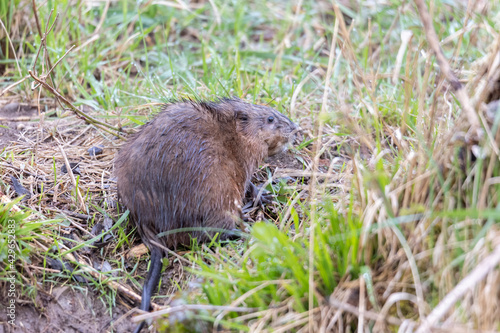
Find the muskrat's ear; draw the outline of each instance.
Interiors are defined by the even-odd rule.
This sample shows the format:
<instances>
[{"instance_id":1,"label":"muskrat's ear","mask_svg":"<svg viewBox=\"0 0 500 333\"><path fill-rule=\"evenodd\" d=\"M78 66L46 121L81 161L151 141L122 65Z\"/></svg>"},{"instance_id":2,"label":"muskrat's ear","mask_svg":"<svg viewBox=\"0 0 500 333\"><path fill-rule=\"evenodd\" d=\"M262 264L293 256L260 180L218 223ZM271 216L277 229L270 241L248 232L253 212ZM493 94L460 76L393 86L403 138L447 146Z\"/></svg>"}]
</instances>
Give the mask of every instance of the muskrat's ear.
<instances>
[{"instance_id":1,"label":"muskrat's ear","mask_svg":"<svg viewBox=\"0 0 500 333\"><path fill-rule=\"evenodd\" d=\"M235 118L240 121L245 122L247 122L249 119L248 113L244 111L240 110L235 110Z\"/></svg>"}]
</instances>

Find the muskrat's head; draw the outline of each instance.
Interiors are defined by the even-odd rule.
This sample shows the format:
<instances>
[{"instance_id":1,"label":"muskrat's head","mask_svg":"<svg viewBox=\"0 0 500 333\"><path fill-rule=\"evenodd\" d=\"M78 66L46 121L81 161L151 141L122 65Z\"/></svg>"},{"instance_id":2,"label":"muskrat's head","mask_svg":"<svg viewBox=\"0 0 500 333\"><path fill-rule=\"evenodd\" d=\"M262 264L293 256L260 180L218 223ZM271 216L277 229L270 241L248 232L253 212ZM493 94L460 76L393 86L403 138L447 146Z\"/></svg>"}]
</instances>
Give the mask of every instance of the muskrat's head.
<instances>
[{"instance_id":1,"label":"muskrat's head","mask_svg":"<svg viewBox=\"0 0 500 333\"><path fill-rule=\"evenodd\" d=\"M286 150L288 145L294 138L299 129L297 125L284 115L270 107L251 104L240 101L232 101L236 119L238 132L239 130L248 138L261 141L266 145L268 151L267 156L272 156Z\"/></svg>"}]
</instances>

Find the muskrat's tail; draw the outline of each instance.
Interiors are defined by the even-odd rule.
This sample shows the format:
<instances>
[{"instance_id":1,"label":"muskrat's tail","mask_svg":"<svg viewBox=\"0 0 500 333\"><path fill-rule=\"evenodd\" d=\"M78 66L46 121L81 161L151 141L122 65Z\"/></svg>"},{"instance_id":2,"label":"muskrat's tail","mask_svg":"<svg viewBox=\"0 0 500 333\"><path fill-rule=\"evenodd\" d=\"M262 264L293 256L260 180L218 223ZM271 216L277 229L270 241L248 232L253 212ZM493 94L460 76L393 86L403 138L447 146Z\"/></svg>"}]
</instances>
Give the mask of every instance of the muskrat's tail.
<instances>
[{"instance_id":1,"label":"muskrat's tail","mask_svg":"<svg viewBox=\"0 0 500 333\"><path fill-rule=\"evenodd\" d=\"M150 264L147 276L144 285L142 295L142 299L140 309L144 311L149 311L151 298L153 292L158 286L159 281L161 274L162 266L163 252L159 249L151 246L151 253ZM142 321L136 328L133 333L139 333L142 329L144 327L145 321Z\"/></svg>"}]
</instances>

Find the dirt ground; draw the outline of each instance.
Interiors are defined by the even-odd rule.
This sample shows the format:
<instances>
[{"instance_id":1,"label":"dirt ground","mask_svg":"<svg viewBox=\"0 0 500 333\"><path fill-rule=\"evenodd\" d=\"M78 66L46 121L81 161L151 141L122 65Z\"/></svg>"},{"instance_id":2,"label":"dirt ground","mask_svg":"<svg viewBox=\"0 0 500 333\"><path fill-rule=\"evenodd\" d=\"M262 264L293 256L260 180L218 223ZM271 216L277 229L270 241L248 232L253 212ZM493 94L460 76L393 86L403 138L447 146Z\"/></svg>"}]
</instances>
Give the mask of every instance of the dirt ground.
<instances>
[{"instance_id":1,"label":"dirt ground","mask_svg":"<svg viewBox=\"0 0 500 333\"><path fill-rule=\"evenodd\" d=\"M46 283L37 292L35 303L26 295L19 297L16 304L16 327L7 324L8 319L5 311L0 311L0 333L12 333L16 332L37 333L66 332L74 333L109 332L132 332L137 325L130 319L137 314L136 309L139 304L118 293L116 295L115 304L110 306L94 287L84 282L78 283L62 279L56 280L56 284ZM172 299L177 297L175 284L171 282L189 279L184 273L182 264L171 260L169 265L162 274L162 282L160 290L156 293L152 301L161 306L168 305ZM147 261L142 260L137 269L136 276L146 276ZM8 288L1 288L0 297L0 309L5 309L7 305L4 301L8 298L2 293ZM118 281L132 290L139 291L123 278ZM129 259L131 265L136 259Z\"/></svg>"},{"instance_id":2,"label":"dirt ground","mask_svg":"<svg viewBox=\"0 0 500 333\"><path fill-rule=\"evenodd\" d=\"M130 305L124 303L123 299L117 298L117 304L112 311L112 316L110 316L109 309L99 298L97 294L88 289L78 290L73 289L67 286L63 286L52 289L50 293L39 293L37 300L39 307L38 310L33 303L22 305L18 304L16 310L16 321L17 327L11 327L4 322L7 320L5 311L0 311L0 321L4 323L0 328L0 333L21 332L31 333L54 332L64 332L68 333L85 332L131 332L136 325L130 321L130 313L128 309Z\"/></svg>"},{"instance_id":3,"label":"dirt ground","mask_svg":"<svg viewBox=\"0 0 500 333\"><path fill-rule=\"evenodd\" d=\"M24 105L16 102L8 103L0 101L0 151L10 143L18 140L19 134L30 127L28 120L36 118L38 113L37 108L30 105Z\"/></svg>"}]
</instances>

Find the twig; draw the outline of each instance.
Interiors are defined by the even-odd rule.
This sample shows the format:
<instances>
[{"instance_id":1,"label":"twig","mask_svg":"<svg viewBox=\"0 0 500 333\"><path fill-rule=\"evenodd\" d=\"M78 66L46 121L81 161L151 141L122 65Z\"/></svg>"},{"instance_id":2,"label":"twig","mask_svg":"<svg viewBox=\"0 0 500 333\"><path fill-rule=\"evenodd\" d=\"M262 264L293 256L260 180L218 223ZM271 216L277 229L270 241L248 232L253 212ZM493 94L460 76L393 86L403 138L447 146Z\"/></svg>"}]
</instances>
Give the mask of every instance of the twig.
<instances>
[{"instance_id":1,"label":"twig","mask_svg":"<svg viewBox=\"0 0 500 333\"><path fill-rule=\"evenodd\" d=\"M53 29L58 18L59 14L60 13L57 13L52 24L49 29L48 26L53 10L52 10L48 20L47 21L46 29L45 31L43 45L42 43L44 50L44 60L46 60L48 68L52 68L51 69L47 75L45 76L49 78L49 79L52 85L52 86L56 86L54 82L53 78L50 72L51 72L54 67L51 65L50 56L50 55L47 49L47 44L46 40L47 36ZM41 90L38 95L39 99L40 98L41 92ZM39 114L40 112L40 106L39 108Z\"/></svg>"},{"instance_id":2,"label":"twig","mask_svg":"<svg viewBox=\"0 0 500 333\"><path fill-rule=\"evenodd\" d=\"M80 209L85 212L87 210L86 209L83 198L77 185L78 185L75 178L69 162L63 148L62 147L58 141L58 146L60 150L66 166L68 175L69 175L74 187L75 187L75 191L78 198L78 200L80 204ZM55 137L53 138L57 141Z\"/></svg>"},{"instance_id":3,"label":"twig","mask_svg":"<svg viewBox=\"0 0 500 333\"><path fill-rule=\"evenodd\" d=\"M136 316L131 320L135 322L139 322L151 318L155 318L165 314L168 314L181 311L197 310L216 311L222 310L230 312L248 312L257 311L259 308L251 307L242 307L220 306L213 305L193 304L185 304L187 305L182 305L164 309L157 311Z\"/></svg>"},{"instance_id":4,"label":"twig","mask_svg":"<svg viewBox=\"0 0 500 333\"><path fill-rule=\"evenodd\" d=\"M75 45L71 46L69 50L67 50L63 56L55 63L53 67L52 66L47 74L45 74L46 77L51 74L51 73L56 66L65 58L68 53L72 51L75 47Z\"/></svg>"},{"instance_id":5,"label":"twig","mask_svg":"<svg viewBox=\"0 0 500 333\"><path fill-rule=\"evenodd\" d=\"M51 74L53 70L66 56L75 46L74 44L56 63L55 65L50 67L50 69L47 74L45 74L41 76L41 80L44 81L47 77L51 78ZM37 89L41 84L42 83L38 83L38 84L33 86L32 89L33 90ZM36 59L35 62L33 65L33 67L34 67L36 63ZM53 85L55 86L54 83ZM44 37L45 39L45 36ZM34 72L34 69L33 70Z\"/></svg>"},{"instance_id":6,"label":"twig","mask_svg":"<svg viewBox=\"0 0 500 333\"><path fill-rule=\"evenodd\" d=\"M455 94L467 116L468 121L471 127L471 131L479 137L482 137L480 128L481 126L479 118L472 105L464 87L453 72L441 49L437 35L432 24L432 21L426 6L423 0L415 0L429 45L435 54L438 64L446 78L449 82Z\"/></svg>"},{"instance_id":7,"label":"twig","mask_svg":"<svg viewBox=\"0 0 500 333\"><path fill-rule=\"evenodd\" d=\"M46 38L49 33L50 33L54 26L58 16L56 13L56 17L53 23L50 27L49 29L48 25L44 34L42 34L41 29L38 22L38 18L36 15L36 7L34 7L35 16L40 37L41 37L40 45L39 47L33 63L32 69L33 71L35 67L38 60L39 55L42 48L46 49ZM53 13L53 10L51 10L47 22L49 22L51 17ZM52 67L50 61L49 57L47 56L49 67Z\"/></svg>"},{"instance_id":8,"label":"twig","mask_svg":"<svg viewBox=\"0 0 500 333\"><path fill-rule=\"evenodd\" d=\"M61 210L61 212L69 216L77 218L83 220L87 221L92 219L92 216L90 215L78 213L67 210Z\"/></svg>"},{"instance_id":9,"label":"twig","mask_svg":"<svg viewBox=\"0 0 500 333\"><path fill-rule=\"evenodd\" d=\"M41 38L41 41L40 46L45 43L47 33L47 29L45 34L42 34L41 27L37 13L37 9L36 5L35 0L32 0L33 10L37 28L39 34ZM41 47L40 47L34 62L33 65L33 70L37 61L39 53ZM47 62L50 68L51 66L52 68L51 62L49 57L47 55ZM50 22L50 19L53 12L53 10L50 11L49 17L47 22ZM53 28L54 24L57 19L57 15L56 14L56 18L49 31Z\"/></svg>"},{"instance_id":10,"label":"twig","mask_svg":"<svg viewBox=\"0 0 500 333\"><path fill-rule=\"evenodd\" d=\"M121 139L124 139L118 134L121 132L127 132L100 121L90 116L78 109L54 88L54 83L51 85L46 82L47 78L50 78L51 82L53 82L51 76L53 69L57 67L62 60L67 56L75 46L73 46L51 67L50 60L47 55L47 60L50 68L47 74L43 74L38 77L35 73L35 68L41 49L46 49L46 37L52 30L58 17L58 13L50 27L47 26L45 33L42 35L34 0L33 1L34 11L38 30L41 38L41 42L33 63L32 69L28 71L30 75L38 84L33 86L32 89L37 89L40 85L49 90L53 94L54 94L59 102L61 101L65 104L79 116L85 120L88 123L95 126L108 133ZM49 15L48 23L49 22L53 12L53 9ZM108 129L110 129L116 132L115 134Z\"/></svg>"},{"instance_id":11,"label":"twig","mask_svg":"<svg viewBox=\"0 0 500 333\"><path fill-rule=\"evenodd\" d=\"M101 35L97 34L98 35L93 35L83 43L82 43L73 50L76 53L80 51L81 49L85 49L86 48L88 44L92 43L95 41L99 40L99 39Z\"/></svg>"},{"instance_id":12,"label":"twig","mask_svg":"<svg viewBox=\"0 0 500 333\"><path fill-rule=\"evenodd\" d=\"M445 315L448 311L466 292L474 287L490 273L500 262L500 245L497 245L492 253L485 258L477 265L475 269L471 272L452 289L441 301L427 317L417 330L416 333L422 333L429 332L429 329L441 318Z\"/></svg>"},{"instance_id":13,"label":"twig","mask_svg":"<svg viewBox=\"0 0 500 333\"><path fill-rule=\"evenodd\" d=\"M8 86L1 92L0 91L0 96L1 96L7 92L11 89L20 84L30 77L29 75L27 76L26 76L14 83Z\"/></svg>"},{"instance_id":14,"label":"twig","mask_svg":"<svg viewBox=\"0 0 500 333\"><path fill-rule=\"evenodd\" d=\"M42 86L46 88L59 99L62 101L79 116L84 119L87 123L91 124L103 130L112 135L114 135L121 139L124 139L117 133L112 133L109 129L113 130L117 132L125 132L121 130L103 122L99 121L88 115L74 106L64 97L56 90L51 86L45 82L42 78L37 77L33 72L34 71L29 70L28 72L34 80L41 84Z\"/></svg>"}]
</instances>

